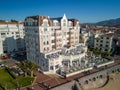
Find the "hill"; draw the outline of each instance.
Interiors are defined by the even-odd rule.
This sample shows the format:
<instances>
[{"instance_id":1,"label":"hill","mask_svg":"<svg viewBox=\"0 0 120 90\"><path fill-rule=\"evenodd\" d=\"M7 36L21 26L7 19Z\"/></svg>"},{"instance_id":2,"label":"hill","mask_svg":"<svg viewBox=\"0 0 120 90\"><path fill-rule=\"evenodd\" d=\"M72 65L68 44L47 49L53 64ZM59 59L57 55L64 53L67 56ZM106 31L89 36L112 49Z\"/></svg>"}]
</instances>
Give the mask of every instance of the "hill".
<instances>
[{"instance_id":1,"label":"hill","mask_svg":"<svg viewBox=\"0 0 120 90\"><path fill-rule=\"evenodd\" d=\"M88 24L98 26L120 26L120 18L116 18L118 19L113 19L101 21L96 23L85 23Z\"/></svg>"}]
</instances>

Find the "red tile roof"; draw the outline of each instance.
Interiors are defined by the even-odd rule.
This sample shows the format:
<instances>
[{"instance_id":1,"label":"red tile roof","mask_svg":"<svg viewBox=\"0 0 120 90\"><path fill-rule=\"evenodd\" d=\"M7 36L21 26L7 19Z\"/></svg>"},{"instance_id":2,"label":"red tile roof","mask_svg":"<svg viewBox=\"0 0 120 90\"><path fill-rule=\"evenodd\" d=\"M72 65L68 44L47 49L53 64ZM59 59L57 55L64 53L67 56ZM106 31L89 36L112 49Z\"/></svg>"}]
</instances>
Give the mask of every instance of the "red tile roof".
<instances>
[{"instance_id":1,"label":"red tile roof","mask_svg":"<svg viewBox=\"0 0 120 90\"><path fill-rule=\"evenodd\" d=\"M0 24L24 24L24 22L0 22Z\"/></svg>"}]
</instances>

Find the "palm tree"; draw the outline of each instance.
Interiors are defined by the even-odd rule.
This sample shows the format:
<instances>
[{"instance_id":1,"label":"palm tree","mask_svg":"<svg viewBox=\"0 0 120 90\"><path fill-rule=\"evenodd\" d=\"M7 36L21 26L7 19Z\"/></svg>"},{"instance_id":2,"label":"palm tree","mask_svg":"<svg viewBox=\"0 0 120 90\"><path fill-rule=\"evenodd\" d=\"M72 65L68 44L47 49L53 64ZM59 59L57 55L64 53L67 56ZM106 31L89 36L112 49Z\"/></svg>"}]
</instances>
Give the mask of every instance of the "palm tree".
<instances>
[{"instance_id":1,"label":"palm tree","mask_svg":"<svg viewBox=\"0 0 120 90\"><path fill-rule=\"evenodd\" d=\"M31 77L33 77L33 73L35 73L33 71L39 67L33 62L29 62L29 69L31 73Z\"/></svg>"},{"instance_id":2,"label":"palm tree","mask_svg":"<svg viewBox=\"0 0 120 90\"><path fill-rule=\"evenodd\" d=\"M21 62L19 65L18 63L18 67L23 69L25 73L25 76L27 76L28 67L28 63L27 65L28 61L25 61Z\"/></svg>"},{"instance_id":3,"label":"palm tree","mask_svg":"<svg viewBox=\"0 0 120 90\"><path fill-rule=\"evenodd\" d=\"M39 67L33 62L28 61L24 61L22 62L21 62L18 66L24 70L25 72L25 76L27 76L27 72L30 71L31 75L32 78L33 76L33 71Z\"/></svg>"}]
</instances>

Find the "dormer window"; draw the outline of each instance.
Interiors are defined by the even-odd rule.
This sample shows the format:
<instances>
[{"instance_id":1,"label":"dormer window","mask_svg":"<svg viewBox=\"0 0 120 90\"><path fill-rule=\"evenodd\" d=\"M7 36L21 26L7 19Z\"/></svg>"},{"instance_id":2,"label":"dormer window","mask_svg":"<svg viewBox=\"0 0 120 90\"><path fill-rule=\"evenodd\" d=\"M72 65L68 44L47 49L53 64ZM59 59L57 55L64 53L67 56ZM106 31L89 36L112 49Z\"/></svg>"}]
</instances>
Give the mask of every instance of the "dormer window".
<instances>
[{"instance_id":1,"label":"dormer window","mask_svg":"<svg viewBox=\"0 0 120 90\"><path fill-rule=\"evenodd\" d=\"M65 22L66 22L66 20L62 21Z\"/></svg>"},{"instance_id":2,"label":"dormer window","mask_svg":"<svg viewBox=\"0 0 120 90\"><path fill-rule=\"evenodd\" d=\"M44 25L45 26L47 26L47 22L45 20Z\"/></svg>"},{"instance_id":3,"label":"dormer window","mask_svg":"<svg viewBox=\"0 0 120 90\"><path fill-rule=\"evenodd\" d=\"M63 26L66 26L66 20L63 21Z\"/></svg>"},{"instance_id":4,"label":"dormer window","mask_svg":"<svg viewBox=\"0 0 120 90\"><path fill-rule=\"evenodd\" d=\"M59 25L57 20L54 20L53 22L53 26L58 26Z\"/></svg>"},{"instance_id":5,"label":"dormer window","mask_svg":"<svg viewBox=\"0 0 120 90\"><path fill-rule=\"evenodd\" d=\"M44 27L48 26L48 20L46 19L43 20L43 25Z\"/></svg>"},{"instance_id":6,"label":"dormer window","mask_svg":"<svg viewBox=\"0 0 120 90\"><path fill-rule=\"evenodd\" d=\"M69 22L69 26L72 26L72 22L70 20Z\"/></svg>"},{"instance_id":7,"label":"dormer window","mask_svg":"<svg viewBox=\"0 0 120 90\"><path fill-rule=\"evenodd\" d=\"M37 20L33 21L35 22L35 25L37 25Z\"/></svg>"}]
</instances>

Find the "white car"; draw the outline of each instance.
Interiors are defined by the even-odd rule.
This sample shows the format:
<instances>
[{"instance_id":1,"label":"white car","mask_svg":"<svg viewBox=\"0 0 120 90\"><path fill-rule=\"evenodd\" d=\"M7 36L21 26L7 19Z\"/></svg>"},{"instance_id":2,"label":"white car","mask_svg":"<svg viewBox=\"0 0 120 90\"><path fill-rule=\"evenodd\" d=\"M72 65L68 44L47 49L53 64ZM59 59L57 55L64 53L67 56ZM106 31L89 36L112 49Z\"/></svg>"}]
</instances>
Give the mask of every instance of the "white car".
<instances>
[{"instance_id":1,"label":"white car","mask_svg":"<svg viewBox=\"0 0 120 90\"><path fill-rule=\"evenodd\" d=\"M5 65L4 64L0 64L0 67L4 67Z\"/></svg>"}]
</instances>

